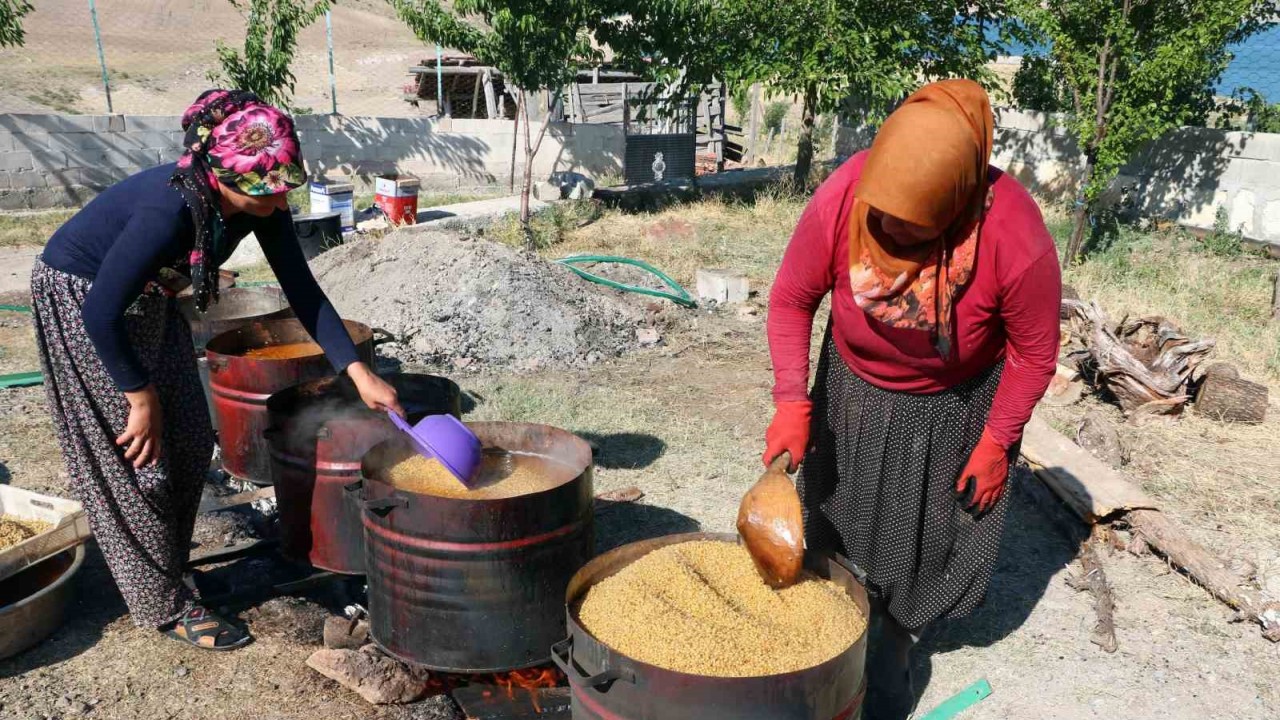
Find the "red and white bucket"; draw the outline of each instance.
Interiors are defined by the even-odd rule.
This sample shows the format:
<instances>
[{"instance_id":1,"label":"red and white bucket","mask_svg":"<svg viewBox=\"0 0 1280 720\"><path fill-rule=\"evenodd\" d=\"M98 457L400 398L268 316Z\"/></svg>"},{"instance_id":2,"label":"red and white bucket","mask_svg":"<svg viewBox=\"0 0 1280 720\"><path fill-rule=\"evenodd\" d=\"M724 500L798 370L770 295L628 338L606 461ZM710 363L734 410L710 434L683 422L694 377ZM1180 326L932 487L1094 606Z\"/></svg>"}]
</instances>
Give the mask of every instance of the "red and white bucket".
<instances>
[{"instance_id":1,"label":"red and white bucket","mask_svg":"<svg viewBox=\"0 0 1280 720\"><path fill-rule=\"evenodd\" d=\"M416 224L418 194L420 186L420 180L412 175L379 175L375 180L375 205L379 208L392 224Z\"/></svg>"}]
</instances>

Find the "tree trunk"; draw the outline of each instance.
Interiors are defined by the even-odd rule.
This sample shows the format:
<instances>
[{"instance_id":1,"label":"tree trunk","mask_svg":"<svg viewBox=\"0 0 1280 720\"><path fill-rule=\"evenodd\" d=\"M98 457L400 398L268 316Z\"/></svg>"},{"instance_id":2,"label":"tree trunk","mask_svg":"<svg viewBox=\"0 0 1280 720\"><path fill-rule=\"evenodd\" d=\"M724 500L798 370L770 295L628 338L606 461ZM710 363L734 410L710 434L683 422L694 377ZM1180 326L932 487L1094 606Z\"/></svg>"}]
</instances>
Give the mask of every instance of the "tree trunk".
<instances>
[{"instance_id":1,"label":"tree trunk","mask_svg":"<svg viewBox=\"0 0 1280 720\"><path fill-rule=\"evenodd\" d=\"M1088 206L1084 203L1083 199L1079 199L1074 213L1072 234L1062 259L1062 266L1065 270L1078 258L1084 240L1084 236L1088 225Z\"/></svg>"},{"instance_id":2,"label":"tree trunk","mask_svg":"<svg viewBox=\"0 0 1280 720\"><path fill-rule=\"evenodd\" d=\"M532 172L531 149L529 139L529 122L528 99L525 91L521 89L518 115L523 118L525 157L520 196L520 212L519 217L526 250L533 250L533 238L530 226L529 195L530 197Z\"/></svg>"},{"instance_id":3,"label":"tree trunk","mask_svg":"<svg viewBox=\"0 0 1280 720\"><path fill-rule=\"evenodd\" d=\"M515 117L513 120L513 140L511 154L511 161L509 177L509 192L515 193L515 185L516 161L523 101L523 90L518 96Z\"/></svg>"},{"instance_id":4,"label":"tree trunk","mask_svg":"<svg viewBox=\"0 0 1280 720\"><path fill-rule=\"evenodd\" d=\"M1062 267L1065 269L1078 259L1083 247L1088 224L1090 205L1086 200L1085 191L1092 179L1095 163L1092 149L1086 152L1086 163L1081 180L1081 186L1077 194L1073 222L1073 231L1062 259Z\"/></svg>"},{"instance_id":5,"label":"tree trunk","mask_svg":"<svg viewBox=\"0 0 1280 720\"><path fill-rule=\"evenodd\" d=\"M530 225L531 214L529 203L532 184L532 176L534 161L551 121L551 113L549 107L545 113L536 138L531 143L530 134L530 124L528 112L528 101L522 94L522 112L524 119L524 130L525 162L521 195L520 220L527 250L534 250L533 237Z\"/></svg>"},{"instance_id":6,"label":"tree trunk","mask_svg":"<svg viewBox=\"0 0 1280 720\"><path fill-rule=\"evenodd\" d=\"M797 159L793 176L793 183L797 189L803 190L807 187L814 153L813 136L815 121L815 107L817 103L817 86L810 85L806 89L803 103L802 116L802 122L798 144Z\"/></svg>"}]
</instances>

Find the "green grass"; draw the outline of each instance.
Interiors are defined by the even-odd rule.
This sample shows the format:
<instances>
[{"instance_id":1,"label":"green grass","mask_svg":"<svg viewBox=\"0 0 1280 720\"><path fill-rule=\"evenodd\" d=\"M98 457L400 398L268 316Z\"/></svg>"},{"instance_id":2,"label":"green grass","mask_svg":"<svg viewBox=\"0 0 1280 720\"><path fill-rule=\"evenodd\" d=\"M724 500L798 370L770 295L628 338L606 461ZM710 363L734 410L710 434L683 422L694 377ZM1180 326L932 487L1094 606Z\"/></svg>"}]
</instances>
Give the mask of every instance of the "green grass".
<instances>
[{"instance_id":1,"label":"green grass","mask_svg":"<svg viewBox=\"0 0 1280 720\"><path fill-rule=\"evenodd\" d=\"M44 245L52 234L76 212L73 210L60 210L47 212L12 214L0 214L0 247L12 247L26 245Z\"/></svg>"}]
</instances>

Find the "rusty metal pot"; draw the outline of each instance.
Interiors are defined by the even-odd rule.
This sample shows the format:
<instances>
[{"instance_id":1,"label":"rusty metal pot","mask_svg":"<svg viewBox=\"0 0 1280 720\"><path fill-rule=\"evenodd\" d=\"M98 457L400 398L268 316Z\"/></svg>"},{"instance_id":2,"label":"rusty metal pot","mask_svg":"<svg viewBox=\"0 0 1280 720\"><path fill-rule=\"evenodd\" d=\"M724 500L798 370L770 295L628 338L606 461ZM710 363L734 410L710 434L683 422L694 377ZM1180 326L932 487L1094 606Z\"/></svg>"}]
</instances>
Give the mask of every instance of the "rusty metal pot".
<instances>
[{"instance_id":1,"label":"rusty metal pot","mask_svg":"<svg viewBox=\"0 0 1280 720\"><path fill-rule=\"evenodd\" d=\"M468 424L487 448L541 456L571 469L575 477L550 489L505 499L477 500L437 497L398 490L385 480L384 470L414 451L406 438L396 437L373 448L363 459L364 523L371 637L384 651L406 662L448 672L500 672L547 663L550 645L564 636L563 596L572 573L590 557L593 547L593 468L589 443L566 431L538 424L482 422Z\"/></svg>"},{"instance_id":2,"label":"rusty metal pot","mask_svg":"<svg viewBox=\"0 0 1280 720\"><path fill-rule=\"evenodd\" d=\"M667 670L635 660L604 645L585 629L577 613L588 589L650 552L664 546L695 540L738 541L731 534L691 533L657 538L621 546L590 561L573 576L565 596L569 637L553 647L553 658L570 680L573 720L684 720L690 718L715 718L719 720L857 720L865 692L864 670L867 638L865 634L839 656L817 666L785 674L737 678L703 676ZM826 554L812 554L806 557L806 568L843 586L867 618L870 610L865 590L842 558Z\"/></svg>"},{"instance_id":3,"label":"rusty metal pot","mask_svg":"<svg viewBox=\"0 0 1280 720\"><path fill-rule=\"evenodd\" d=\"M288 387L335 374L324 353L284 359L244 357L249 350L284 344L306 342L312 338L296 318L256 322L221 334L211 339L205 348L210 372L210 390L214 403L223 468L235 477L262 485L271 484L271 464L269 447L263 432L270 426L266 403L272 394ZM359 322L343 320L348 332L356 345L358 358L372 366L374 346L390 338L382 337L375 343L375 330Z\"/></svg>"},{"instance_id":4,"label":"rusty metal pot","mask_svg":"<svg viewBox=\"0 0 1280 720\"><path fill-rule=\"evenodd\" d=\"M220 290L218 302L211 304L203 314L197 310L194 297L190 295L180 296L178 300L180 310L191 326L193 339L197 352L202 352L209 340L220 334L243 326L253 322L294 317L294 313L280 288L263 286L259 287L234 287Z\"/></svg>"},{"instance_id":5,"label":"rusty metal pot","mask_svg":"<svg viewBox=\"0 0 1280 720\"><path fill-rule=\"evenodd\" d=\"M208 341L217 335L259 321L294 317L294 313L280 289L272 287L234 287L236 276L225 274L229 271L220 271L220 291L219 301L209 307L204 314L197 310L194 298L189 289L178 295L179 309L190 325L197 358L198 370L208 406L211 420L216 425L216 413L209 385L209 371L204 349ZM225 287L221 287L223 281L231 283Z\"/></svg>"},{"instance_id":6,"label":"rusty metal pot","mask_svg":"<svg viewBox=\"0 0 1280 720\"><path fill-rule=\"evenodd\" d=\"M270 447L272 474L280 514L281 552L286 558L340 574L365 574L364 534L358 498L362 458L371 447L400 433L382 412L370 411L360 399L353 382L345 376L334 376L297 385L273 394L267 402L270 427L266 434ZM400 402L413 422L426 415L445 414L460 417L461 393L459 387L447 378L416 374L385 375L384 379L396 389Z\"/></svg>"}]
</instances>

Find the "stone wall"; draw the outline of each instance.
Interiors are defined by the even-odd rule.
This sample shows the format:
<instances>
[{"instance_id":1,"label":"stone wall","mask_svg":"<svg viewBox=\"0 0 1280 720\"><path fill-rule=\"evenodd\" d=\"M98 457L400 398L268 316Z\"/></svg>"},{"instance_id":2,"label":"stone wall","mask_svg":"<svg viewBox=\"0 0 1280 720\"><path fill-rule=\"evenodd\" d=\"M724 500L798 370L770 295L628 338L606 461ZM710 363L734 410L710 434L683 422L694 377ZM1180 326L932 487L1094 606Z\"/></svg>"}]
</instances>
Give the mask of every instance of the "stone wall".
<instances>
[{"instance_id":1,"label":"stone wall","mask_svg":"<svg viewBox=\"0 0 1280 720\"><path fill-rule=\"evenodd\" d=\"M178 158L182 135L178 117L169 116L83 116L0 114L0 209L46 208L80 205L107 186L139 170ZM511 121L356 117L315 115L296 118L307 166L312 175L353 176L365 183L373 176L391 171L421 176L425 189L450 190L505 184L511 169L513 130ZM552 124L534 161L535 178L542 179L557 171L574 171L593 177L622 174L623 138L620 126ZM523 167L523 145L517 157L517 167Z\"/></svg>"},{"instance_id":2,"label":"stone wall","mask_svg":"<svg viewBox=\"0 0 1280 720\"><path fill-rule=\"evenodd\" d=\"M1224 131L1201 128L1181 128L1146 146L1121 172L1110 194L1110 200L1128 202L1140 215L1166 218L1192 228L1212 229L1218 208L1225 208L1231 228L1252 239L1280 246L1280 135ZM993 163L1015 176L1042 199L1071 202L1085 161L1076 141L1057 116L1002 108L997 110ZM862 128L842 128L837 147L843 155L868 146L872 135Z\"/></svg>"}]
</instances>

